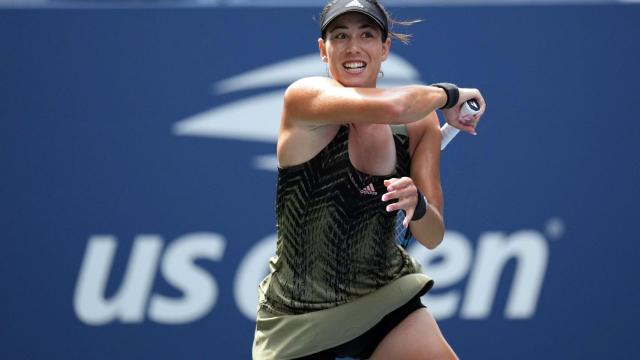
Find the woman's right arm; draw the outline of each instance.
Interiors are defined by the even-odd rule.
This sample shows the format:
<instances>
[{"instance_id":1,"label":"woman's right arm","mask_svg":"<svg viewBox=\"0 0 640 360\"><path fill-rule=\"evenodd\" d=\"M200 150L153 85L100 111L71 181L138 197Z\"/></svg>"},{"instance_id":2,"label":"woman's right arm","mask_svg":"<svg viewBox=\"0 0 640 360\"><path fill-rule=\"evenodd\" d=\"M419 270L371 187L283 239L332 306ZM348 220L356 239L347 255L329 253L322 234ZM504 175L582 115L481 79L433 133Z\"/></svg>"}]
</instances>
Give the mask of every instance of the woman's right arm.
<instances>
[{"instance_id":1,"label":"woman's right arm","mask_svg":"<svg viewBox=\"0 0 640 360\"><path fill-rule=\"evenodd\" d=\"M345 87L333 79L321 77L309 77L296 81L285 91L283 120L290 123L314 125L356 123L401 124L410 123L422 119L435 110L443 106L447 99L446 93L441 88L429 86L416 85L397 87L388 89L374 88L355 88Z\"/></svg>"}]
</instances>

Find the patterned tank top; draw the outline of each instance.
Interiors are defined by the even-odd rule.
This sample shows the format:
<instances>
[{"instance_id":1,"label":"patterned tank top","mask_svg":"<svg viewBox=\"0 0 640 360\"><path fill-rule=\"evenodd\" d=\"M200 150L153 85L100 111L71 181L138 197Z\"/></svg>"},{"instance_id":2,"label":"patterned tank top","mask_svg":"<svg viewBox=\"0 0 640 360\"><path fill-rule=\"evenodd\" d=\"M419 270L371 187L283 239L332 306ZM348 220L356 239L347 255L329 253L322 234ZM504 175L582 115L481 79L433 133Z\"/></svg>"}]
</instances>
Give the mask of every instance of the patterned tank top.
<instances>
[{"instance_id":1,"label":"patterned tank top","mask_svg":"<svg viewBox=\"0 0 640 360\"><path fill-rule=\"evenodd\" d=\"M302 164L279 169L276 198L276 216L278 233L276 255L270 261L271 272L261 285L262 296L260 306L274 314L299 314L336 307L368 294L406 274L418 272L409 256L395 241L396 212L387 212L385 208L390 203L381 201L381 197L386 191L383 180L393 177L409 176L410 167L409 142L405 126L392 126L396 153L396 164L394 173L387 176L374 176L358 171L350 161L348 151L349 126L343 125L329 144L310 160Z\"/></svg>"}]
</instances>

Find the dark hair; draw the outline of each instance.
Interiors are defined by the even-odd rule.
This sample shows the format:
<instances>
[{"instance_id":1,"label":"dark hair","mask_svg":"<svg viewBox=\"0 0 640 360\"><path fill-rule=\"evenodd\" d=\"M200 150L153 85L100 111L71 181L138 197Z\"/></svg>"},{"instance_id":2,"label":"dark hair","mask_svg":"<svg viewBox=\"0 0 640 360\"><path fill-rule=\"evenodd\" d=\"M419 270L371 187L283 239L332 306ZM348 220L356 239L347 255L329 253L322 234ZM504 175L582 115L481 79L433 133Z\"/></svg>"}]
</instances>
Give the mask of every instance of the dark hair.
<instances>
[{"instance_id":1,"label":"dark hair","mask_svg":"<svg viewBox=\"0 0 640 360\"><path fill-rule=\"evenodd\" d=\"M412 36L411 34L408 34L391 31L392 28L397 25L402 26L409 26L422 21L421 19L413 20L397 20L392 18L390 14L383 6L378 0L362 0L370 3L378 7L385 15L387 19L387 22L390 26L389 34L382 34L382 42L386 41L388 35L397 40L405 44L408 44ZM331 8L338 0L331 0L326 4L321 13L320 18L322 19L327 13ZM326 31L321 34L323 40L326 40Z\"/></svg>"}]
</instances>

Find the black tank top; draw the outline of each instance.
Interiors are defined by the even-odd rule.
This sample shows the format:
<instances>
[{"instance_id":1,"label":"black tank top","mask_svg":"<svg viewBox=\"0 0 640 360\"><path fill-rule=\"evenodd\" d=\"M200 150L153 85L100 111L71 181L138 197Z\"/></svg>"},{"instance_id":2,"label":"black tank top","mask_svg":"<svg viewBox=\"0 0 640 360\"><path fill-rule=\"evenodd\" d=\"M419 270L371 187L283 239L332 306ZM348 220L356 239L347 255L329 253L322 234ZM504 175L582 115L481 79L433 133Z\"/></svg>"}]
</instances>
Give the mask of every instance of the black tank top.
<instances>
[{"instance_id":1,"label":"black tank top","mask_svg":"<svg viewBox=\"0 0 640 360\"><path fill-rule=\"evenodd\" d=\"M396 212L387 212L385 208L389 203L381 201L381 197L386 191L383 180L393 177L409 176L410 168L409 142L405 126L392 126L396 153L396 164L394 173L387 176L374 176L358 171L350 162L348 151L349 126L343 125L330 143L309 161L295 166L279 169L276 199L276 216L278 233L276 256L270 260L271 273L264 281L264 301L260 305L275 314L298 314L335 307L365 295L404 275L417 272L409 256L395 241Z\"/></svg>"}]
</instances>

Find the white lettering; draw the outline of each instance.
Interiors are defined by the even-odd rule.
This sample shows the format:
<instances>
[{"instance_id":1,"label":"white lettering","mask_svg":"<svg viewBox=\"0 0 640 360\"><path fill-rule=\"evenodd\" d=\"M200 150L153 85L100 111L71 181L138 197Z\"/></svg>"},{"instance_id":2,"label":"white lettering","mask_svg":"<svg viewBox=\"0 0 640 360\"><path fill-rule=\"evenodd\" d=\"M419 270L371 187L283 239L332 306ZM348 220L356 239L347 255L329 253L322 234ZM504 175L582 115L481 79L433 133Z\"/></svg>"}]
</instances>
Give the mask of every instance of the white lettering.
<instances>
[{"instance_id":1,"label":"white lettering","mask_svg":"<svg viewBox=\"0 0 640 360\"><path fill-rule=\"evenodd\" d=\"M113 295L107 298L106 291L117 247L117 238L109 235L90 236L81 266L74 295L73 306L77 317L86 324L97 326L116 321L124 323L143 323L148 304L148 319L161 324L186 324L202 318L212 311L220 293L214 276L194 263L199 259L222 261L226 246L224 237L215 233L202 232L183 235L169 244L160 263L160 271L167 282L183 294L177 298L151 293L164 242L159 235L140 235L135 238L121 283ZM515 270L504 313L506 319L525 319L534 316L543 283L548 261L549 244L541 233L533 230L522 230L509 235L499 232L488 232L480 235L474 259L472 244L461 232L447 231L443 244L431 251L416 243L408 250L422 265L424 271L436 280L436 288L422 299L437 319L447 319L458 315L463 319L483 319L489 316L506 264L515 261ZM250 322L255 320L259 283L268 273L268 259L275 254L276 234L271 234L256 242L246 254L239 265L233 285L233 295L239 310ZM469 278L463 292L459 286L468 274Z\"/></svg>"},{"instance_id":2,"label":"white lettering","mask_svg":"<svg viewBox=\"0 0 640 360\"><path fill-rule=\"evenodd\" d=\"M124 323L143 322L146 303L157 269L158 258L162 247L162 239L156 235L138 235L134 243L132 253L129 259L123 282L116 294L110 300L104 299L105 291L117 244L116 238L109 236L92 236L89 241L81 268L74 296L74 310L79 319L87 324L96 326L108 323L118 318Z\"/></svg>"},{"instance_id":3,"label":"white lettering","mask_svg":"<svg viewBox=\"0 0 640 360\"><path fill-rule=\"evenodd\" d=\"M480 319L488 317L494 300L501 273L508 260L514 257L517 261L517 266L505 311L505 317L514 319L530 318L535 311L547 266L548 258L548 243L540 233L532 230L521 230L508 237L503 233L497 232L489 232L482 235L479 242L475 263L470 275L465 298L461 310L461 317L469 319Z\"/></svg>"},{"instance_id":4,"label":"white lettering","mask_svg":"<svg viewBox=\"0 0 640 360\"><path fill-rule=\"evenodd\" d=\"M150 299L149 318L159 323L170 324L185 324L202 318L214 308L218 295L218 287L214 278L208 273L195 265L194 260L202 258L213 260L221 260L225 249L225 242L222 236L212 233L192 233L181 237L173 241L166 250L162 261L161 270L164 277L170 284L183 292L183 297L177 299L157 294Z\"/></svg>"}]
</instances>

